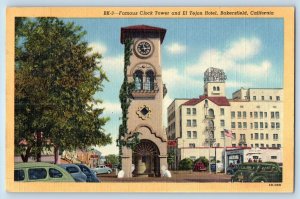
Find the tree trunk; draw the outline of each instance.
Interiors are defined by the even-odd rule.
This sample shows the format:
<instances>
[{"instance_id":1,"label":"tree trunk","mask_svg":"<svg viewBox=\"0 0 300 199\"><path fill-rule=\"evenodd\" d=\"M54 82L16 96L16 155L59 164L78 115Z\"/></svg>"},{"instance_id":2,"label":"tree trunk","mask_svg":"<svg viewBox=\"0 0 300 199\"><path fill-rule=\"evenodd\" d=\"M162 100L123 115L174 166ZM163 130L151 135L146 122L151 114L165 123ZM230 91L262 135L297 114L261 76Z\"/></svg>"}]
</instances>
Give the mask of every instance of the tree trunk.
<instances>
[{"instance_id":1,"label":"tree trunk","mask_svg":"<svg viewBox=\"0 0 300 199\"><path fill-rule=\"evenodd\" d=\"M42 134L41 132L37 132L36 135L37 137L36 142L38 151L36 155L36 162L41 162L41 157L42 143Z\"/></svg>"},{"instance_id":2,"label":"tree trunk","mask_svg":"<svg viewBox=\"0 0 300 199\"><path fill-rule=\"evenodd\" d=\"M59 148L60 147L56 146L54 148L54 164L57 164L59 155Z\"/></svg>"},{"instance_id":3,"label":"tree trunk","mask_svg":"<svg viewBox=\"0 0 300 199\"><path fill-rule=\"evenodd\" d=\"M31 147L27 147L26 152L25 150L25 155L23 154L21 154L22 161L24 162L28 162L29 157L30 155Z\"/></svg>"}]
</instances>

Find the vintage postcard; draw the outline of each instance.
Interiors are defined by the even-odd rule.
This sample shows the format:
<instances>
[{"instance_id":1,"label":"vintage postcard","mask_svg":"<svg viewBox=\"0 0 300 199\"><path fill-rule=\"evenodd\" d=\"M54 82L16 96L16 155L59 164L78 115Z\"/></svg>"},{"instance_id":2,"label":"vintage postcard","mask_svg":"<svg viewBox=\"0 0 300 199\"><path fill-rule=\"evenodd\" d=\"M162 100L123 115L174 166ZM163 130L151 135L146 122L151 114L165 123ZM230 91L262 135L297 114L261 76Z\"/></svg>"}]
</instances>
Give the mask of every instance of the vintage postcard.
<instances>
[{"instance_id":1,"label":"vintage postcard","mask_svg":"<svg viewBox=\"0 0 300 199\"><path fill-rule=\"evenodd\" d=\"M75 7L23 8L7 8L7 100L6 181L7 190L13 192L293 192L294 188L294 7L117 7L99 8Z\"/></svg>"}]
</instances>

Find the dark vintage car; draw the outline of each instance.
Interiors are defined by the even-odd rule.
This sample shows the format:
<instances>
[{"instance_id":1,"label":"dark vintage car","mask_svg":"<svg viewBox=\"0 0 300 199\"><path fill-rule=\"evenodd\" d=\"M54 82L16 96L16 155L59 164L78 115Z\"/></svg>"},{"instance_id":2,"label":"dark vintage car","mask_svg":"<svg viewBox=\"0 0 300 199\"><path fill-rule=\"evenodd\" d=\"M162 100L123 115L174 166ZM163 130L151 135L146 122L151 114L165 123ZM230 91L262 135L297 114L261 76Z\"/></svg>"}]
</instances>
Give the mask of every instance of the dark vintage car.
<instances>
[{"instance_id":1,"label":"dark vintage car","mask_svg":"<svg viewBox=\"0 0 300 199\"><path fill-rule=\"evenodd\" d=\"M200 162L196 162L198 163L195 163L193 170L194 171L206 171L207 169L204 163Z\"/></svg>"},{"instance_id":2,"label":"dark vintage car","mask_svg":"<svg viewBox=\"0 0 300 199\"><path fill-rule=\"evenodd\" d=\"M278 164L273 162L269 162L267 163L244 163L239 166L238 169L232 177L231 180L233 182L282 182L282 172Z\"/></svg>"}]
</instances>

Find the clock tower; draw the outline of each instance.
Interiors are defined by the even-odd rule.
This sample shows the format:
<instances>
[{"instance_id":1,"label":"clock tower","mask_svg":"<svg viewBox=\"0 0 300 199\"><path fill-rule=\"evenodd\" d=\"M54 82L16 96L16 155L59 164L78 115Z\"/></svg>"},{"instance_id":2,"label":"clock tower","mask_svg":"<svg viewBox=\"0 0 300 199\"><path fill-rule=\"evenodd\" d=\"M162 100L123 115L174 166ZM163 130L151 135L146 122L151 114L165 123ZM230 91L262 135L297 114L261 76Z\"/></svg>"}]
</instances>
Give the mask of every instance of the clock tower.
<instances>
[{"instance_id":1,"label":"clock tower","mask_svg":"<svg viewBox=\"0 0 300 199\"><path fill-rule=\"evenodd\" d=\"M133 149L125 146L122 147L122 169L125 173L125 177L140 176L160 176L161 168L167 168L167 144L166 133L163 127L162 118L162 108L163 98L166 93L166 89L162 81L161 64L161 47L166 33L166 29L143 25L139 25L121 28L121 43L124 44L126 39L130 39L133 41L132 48L132 54L130 57L130 64L127 69L127 74L128 82L134 83L134 88L132 94L133 98L128 109L127 119L127 126L128 130L123 140L129 141L136 132L140 141Z\"/></svg>"}]
</instances>

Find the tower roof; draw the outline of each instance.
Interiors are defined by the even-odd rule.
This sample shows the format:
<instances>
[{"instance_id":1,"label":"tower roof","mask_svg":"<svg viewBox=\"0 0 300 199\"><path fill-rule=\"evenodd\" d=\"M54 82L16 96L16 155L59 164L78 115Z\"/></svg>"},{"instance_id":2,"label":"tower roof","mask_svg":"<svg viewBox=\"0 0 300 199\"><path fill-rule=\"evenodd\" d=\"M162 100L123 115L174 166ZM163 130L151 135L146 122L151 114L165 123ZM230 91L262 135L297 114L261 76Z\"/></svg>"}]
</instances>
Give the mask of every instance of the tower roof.
<instances>
[{"instance_id":1,"label":"tower roof","mask_svg":"<svg viewBox=\"0 0 300 199\"><path fill-rule=\"evenodd\" d=\"M132 33L138 32L147 33L159 33L159 35L161 43L163 42L166 32L166 29L158 27L156 27L145 25L133 25L135 26L122 27L121 30L121 36L120 41L123 45L124 43L126 38Z\"/></svg>"}]
</instances>

